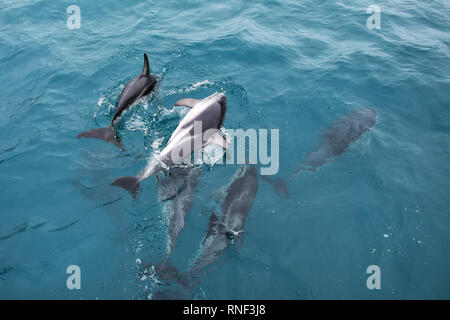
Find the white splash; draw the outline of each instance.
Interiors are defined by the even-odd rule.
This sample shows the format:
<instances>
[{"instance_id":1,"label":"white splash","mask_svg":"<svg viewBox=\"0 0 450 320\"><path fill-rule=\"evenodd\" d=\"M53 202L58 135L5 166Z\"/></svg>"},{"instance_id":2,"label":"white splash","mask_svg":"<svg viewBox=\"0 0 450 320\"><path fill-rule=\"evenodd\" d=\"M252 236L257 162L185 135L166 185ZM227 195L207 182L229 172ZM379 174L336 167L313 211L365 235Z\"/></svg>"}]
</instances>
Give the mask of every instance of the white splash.
<instances>
[{"instance_id":1,"label":"white splash","mask_svg":"<svg viewBox=\"0 0 450 320\"><path fill-rule=\"evenodd\" d=\"M141 130L139 131L144 131L145 136L146 135L148 130L148 126L146 122L139 116L136 116L136 117L129 122L128 121L127 128L128 130L132 131L136 131Z\"/></svg>"},{"instance_id":2,"label":"white splash","mask_svg":"<svg viewBox=\"0 0 450 320\"><path fill-rule=\"evenodd\" d=\"M153 150L159 150L164 140L164 137L162 137L157 139L152 142L151 146Z\"/></svg>"},{"instance_id":3,"label":"white splash","mask_svg":"<svg viewBox=\"0 0 450 320\"><path fill-rule=\"evenodd\" d=\"M174 90L170 90L168 93L169 95L183 93L190 92L195 90L200 87L207 85L213 85L213 83L208 80L204 80L199 82L198 82L191 85L186 88L182 89Z\"/></svg>"},{"instance_id":4,"label":"white splash","mask_svg":"<svg viewBox=\"0 0 450 320\"><path fill-rule=\"evenodd\" d=\"M208 85L212 84L211 82L207 80L202 80L204 81L198 82L196 83L187 88L185 91L186 92L192 91L198 88L199 87L206 85Z\"/></svg>"},{"instance_id":5,"label":"white splash","mask_svg":"<svg viewBox=\"0 0 450 320\"><path fill-rule=\"evenodd\" d=\"M100 108L106 100L107 99L103 96L101 96L98 101L97 104Z\"/></svg>"}]
</instances>

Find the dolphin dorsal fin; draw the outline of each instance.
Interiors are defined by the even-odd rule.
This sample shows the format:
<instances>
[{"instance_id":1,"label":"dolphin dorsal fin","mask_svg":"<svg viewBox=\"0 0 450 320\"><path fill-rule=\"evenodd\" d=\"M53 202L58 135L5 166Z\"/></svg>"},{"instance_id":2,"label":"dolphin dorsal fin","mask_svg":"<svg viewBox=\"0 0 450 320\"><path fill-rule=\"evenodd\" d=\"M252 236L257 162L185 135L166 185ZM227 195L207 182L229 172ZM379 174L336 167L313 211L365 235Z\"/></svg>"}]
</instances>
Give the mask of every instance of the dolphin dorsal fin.
<instances>
[{"instance_id":1,"label":"dolphin dorsal fin","mask_svg":"<svg viewBox=\"0 0 450 320\"><path fill-rule=\"evenodd\" d=\"M191 108L192 108L201 101L201 100L190 98L183 98L185 99L178 100L175 104L175 106L185 106Z\"/></svg>"},{"instance_id":2,"label":"dolphin dorsal fin","mask_svg":"<svg viewBox=\"0 0 450 320\"><path fill-rule=\"evenodd\" d=\"M149 75L150 69L150 68L147 55L148 54L144 53L144 65L141 75Z\"/></svg>"}]
</instances>

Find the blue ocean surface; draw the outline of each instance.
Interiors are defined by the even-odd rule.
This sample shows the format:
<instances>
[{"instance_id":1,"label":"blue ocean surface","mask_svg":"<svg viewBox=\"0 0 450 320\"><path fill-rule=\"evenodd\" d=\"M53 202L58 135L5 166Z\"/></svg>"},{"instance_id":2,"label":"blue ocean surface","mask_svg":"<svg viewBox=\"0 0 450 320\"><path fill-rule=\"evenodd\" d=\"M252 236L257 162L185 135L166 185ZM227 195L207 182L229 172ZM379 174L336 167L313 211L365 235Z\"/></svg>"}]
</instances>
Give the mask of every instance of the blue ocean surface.
<instances>
[{"instance_id":1,"label":"blue ocean surface","mask_svg":"<svg viewBox=\"0 0 450 320\"><path fill-rule=\"evenodd\" d=\"M210 299L450 299L450 1L373 1L272 0L100 1L0 0L0 299L148 299L163 291L167 298ZM158 197L158 182L154 177L143 181L137 198L109 184L120 176L137 174L152 156L165 146L172 132L189 109L173 105L179 99L189 97L200 99L220 91L229 99L224 128L279 129L280 169L274 178L286 179L290 198L280 197L269 182L259 179L256 197L246 220L241 246L229 246L195 285L187 289L176 283L141 274L143 266L158 265L164 258L168 231L163 202ZM169 264L180 273L187 271L195 258L213 212L220 214L216 191L229 184L240 165L203 165L184 227L177 240ZM312 171L301 171L294 179L288 179L321 143L321 136L337 119L365 106L377 110L377 124L349 146L348 150ZM158 89L123 114L118 130L126 151L100 140L76 138L84 130L109 126L123 86L142 71L143 52L149 55L151 72L160 80ZM81 289L68 290L66 267L76 265L81 271ZM80 7L80 29L70 29L67 25L69 5ZM367 267L379 266L381 288L369 290ZM380 29L367 27L369 5L380 7Z\"/></svg>"}]
</instances>

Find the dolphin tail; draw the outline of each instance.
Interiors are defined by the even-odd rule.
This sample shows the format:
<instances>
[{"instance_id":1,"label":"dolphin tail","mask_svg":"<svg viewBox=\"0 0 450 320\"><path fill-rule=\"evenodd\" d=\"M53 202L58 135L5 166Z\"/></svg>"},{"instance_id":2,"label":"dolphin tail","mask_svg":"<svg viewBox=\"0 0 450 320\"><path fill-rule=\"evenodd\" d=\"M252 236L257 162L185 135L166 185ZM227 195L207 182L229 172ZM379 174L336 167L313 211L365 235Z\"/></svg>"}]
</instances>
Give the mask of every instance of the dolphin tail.
<instances>
[{"instance_id":1,"label":"dolphin tail","mask_svg":"<svg viewBox=\"0 0 450 320\"><path fill-rule=\"evenodd\" d=\"M191 297L190 293L185 290L181 291L182 290L176 290L166 289L164 290L160 290L149 296L146 298L153 300L189 300L192 298Z\"/></svg>"},{"instance_id":2,"label":"dolphin tail","mask_svg":"<svg viewBox=\"0 0 450 320\"><path fill-rule=\"evenodd\" d=\"M310 171L314 172L316 170L317 166L315 166L301 165L289 178L289 180L292 180L298 176L303 171Z\"/></svg>"},{"instance_id":3,"label":"dolphin tail","mask_svg":"<svg viewBox=\"0 0 450 320\"><path fill-rule=\"evenodd\" d=\"M179 272L177 268L174 267L167 259L159 263L151 264L147 264L143 269L138 275L141 279L143 276L150 277L154 276L161 282L167 284L174 281L186 289L190 287L189 278L188 280L187 276Z\"/></svg>"},{"instance_id":4,"label":"dolphin tail","mask_svg":"<svg viewBox=\"0 0 450 320\"><path fill-rule=\"evenodd\" d=\"M107 126L109 127L92 129L81 133L77 135L77 138L91 138L103 140L110 143L114 144L123 150L124 150L124 147L121 140L117 137L115 130L112 126Z\"/></svg>"},{"instance_id":5,"label":"dolphin tail","mask_svg":"<svg viewBox=\"0 0 450 320\"><path fill-rule=\"evenodd\" d=\"M279 178L275 180L273 179L271 179L265 176L261 176L262 179L270 183L273 187L276 194L284 198L288 199L289 197L289 192L286 181L283 179Z\"/></svg>"},{"instance_id":6,"label":"dolphin tail","mask_svg":"<svg viewBox=\"0 0 450 320\"><path fill-rule=\"evenodd\" d=\"M129 191L133 197L134 198L136 198L137 192L139 188L140 184L140 182L138 178L134 176L124 176L126 177L121 177L112 182L111 185L120 187L125 189Z\"/></svg>"}]
</instances>

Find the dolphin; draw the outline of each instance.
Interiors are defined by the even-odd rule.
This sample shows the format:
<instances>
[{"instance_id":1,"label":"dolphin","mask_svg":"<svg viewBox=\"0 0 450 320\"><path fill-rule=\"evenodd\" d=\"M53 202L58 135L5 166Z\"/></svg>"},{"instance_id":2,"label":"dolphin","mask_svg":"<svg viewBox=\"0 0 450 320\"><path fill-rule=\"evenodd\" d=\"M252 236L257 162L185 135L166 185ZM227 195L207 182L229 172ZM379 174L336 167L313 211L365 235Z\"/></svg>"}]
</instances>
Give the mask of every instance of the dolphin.
<instances>
[{"instance_id":1,"label":"dolphin","mask_svg":"<svg viewBox=\"0 0 450 320\"><path fill-rule=\"evenodd\" d=\"M359 108L350 113L345 115L334 121L330 128L329 128L322 133L320 144L315 150L308 155L305 161L287 180L293 179L302 171L307 170L314 171L319 167L348 150L349 145L358 140L364 133L368 131L376 124L377 118L377 113L375 109L371 108ZM286 198L290 197L284 180L280 178L276 180L271 179L267 177L262 178L272 184L278 194Z\"/></svg>"},{"instance_id":2,"label":"dolphin","mask_svg":"<svg viewBox=\"0 0 450 320\"><path fill-rule=\"evenodd\" d=\"M198 183L198 178L201 173L201 168L193 166L194 167L177 167L171 168L167 176L158 180L160 200L164 202L163 211L168 227L166 254L165 262L167 261L174 249L177 237L183 229L185 224L185 218L187 213L191 207L193 198L195 194L195 189Z\"/></svg>"},{"instance_id":3,"label":"dolphin","mask_svg":"<svg viewBox=\"0 0 450 320\"><path fill-rule=\"evenodd\" d=\"M165 148L156 156L151 158L146 166L137 176L128 176L119 178L113 181L111 185L121 187L128 190L135 198L141 181L151 176L156 174L162 170L182 163L181 159L186 159L193 152L202 148L211 143L219 145L226 149L228 146L227 142L219 130L222 127L227 109L227 102L224 93L216 93L202 100L198 100L190 98L182 99L176 102L175 106L187 106L191 109L180 122L174 131Z\"/></svg>"},{"instance_id":4,"label":"dolphin","mask_svg":"<svg viewBox=\"0 0 450 320\"><path fill-rule=\"evenodd\" d=\"M221 206L221 218L213 213L210 216L207 231L201 243L198 251L192 263L186 272L180 272L167 261L157 264L147 264L144 268L140 276L152 277L156 276L159 282L162 280L165 286L169 286L170 281L175 280L181 287L178 291L165 290L156 292L152 299L165 298L181 298L188 299L189 291L195 287L201 279L204 274L205 269L218 259L229 246L233 245L236 240L242 246L243 239L244 225L257 193L258 183L257 169L253 166L247 165L243 165L238 169L230 183L223 188L221 192L223 199Z\"/></svg>"},{"instance_id":5,"label":"dolphin","mask_svg":"<svg viewBox=\"0 0 450 320\"><path fill-rule=\"evenodd\" d=\"M256 167L248 165L242 165L237 171L232 180L226 188L223 194L223 201L221 207L221 219L214 212L210 216L207 231L202 241L196 258L189 269L186 276L191 279L199 276L204 269L218 259L226 249L236 241L241 245L243 241L244 224L250 211L256 195L258 187L258 177Z\"/></svg>"},{"instance_id":6,"label":"dolphin","mask_svg":"<svg viewBox=\"0 0 450 320\"><path fill-rule=\"evenodd\" d=\"M77 138L91 138L100 139L116 145L123 149L124 149L123 145L114 128L114 122L121 114L135 102L145 96L151 93L157 83L157 77L151 74L147 54L144 53L144 66L141 75L129 81L125 86L120 95L113 118L109 127L103 128L92 129L84 132L77 135Z\"/></svg>"},{"instance_id":7,"label":"dolphin","mask_svg":"<svg viewBox=\"0 0 450 320\"><path fill-rule=\"evenodd\" d=\"M305 162L295 174L302 170L308 170L313 171L333 158L343 153L348 150L349 145L359 139L362 135L373 127L376 123L377 113L375 109L371 108L361 108L343 116L335 121L330 128L323 132L319 146L316 150L309 154Z\"/></svg>"}]
</instances>

